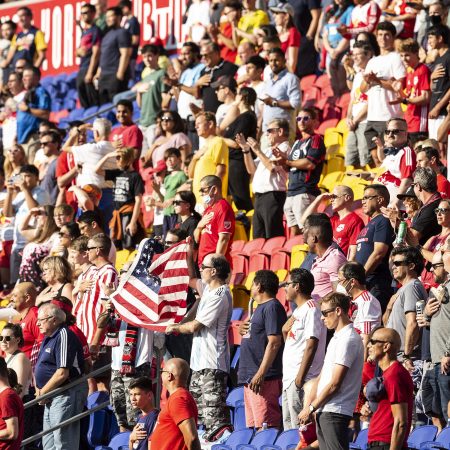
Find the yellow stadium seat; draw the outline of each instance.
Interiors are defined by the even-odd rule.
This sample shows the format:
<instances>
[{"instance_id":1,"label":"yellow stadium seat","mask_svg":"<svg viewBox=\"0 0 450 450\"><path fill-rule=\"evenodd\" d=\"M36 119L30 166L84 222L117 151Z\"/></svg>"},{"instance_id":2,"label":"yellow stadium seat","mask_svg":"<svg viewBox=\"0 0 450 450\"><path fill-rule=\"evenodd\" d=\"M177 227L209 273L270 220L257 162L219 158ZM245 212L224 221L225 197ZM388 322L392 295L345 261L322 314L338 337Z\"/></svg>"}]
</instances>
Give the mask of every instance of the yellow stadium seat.
<instances>
[{"instance_id":1,"label":"yellow stadium seat","mask_svg":"<svg viewBox=\"0 0 450 450\"><path fill-rule=\"evenodd\" d=\"M245 309L243 310L248 310L249 294L244 288L243 290L243 286L233 286L231 289L233 300L233 306L236 307L240 307Z\"/></svg>"},{"instance_id":2,"label":"yellow stadium seat","mask_svg":"<svg viewBox=\"0 0 450 450\"><path fill-rule=\"evenodd\" d=\"M342 155L338 154L334 154L327 160L326 161L326 173L329 174L333 172L345 172L345 163L344 158Z\"/></svg>"},{"instance_id":3,"label":"yellow stadium seat","mask_svg":"<svg viewBox=\"0 0 450 450\"><path fill-rule=\"evenodd\" d=\"M361 200L364 194L364 187L372 183L359 177L346 175L342 180L340 184L350 187L353 191L354 193L354 200Z\"/></svg>"},{"instance_id":4,"label":"yellow stadium seat","mask_svg":"<svg viewBox=\"0 0 450 450\"><path fill-rule=\"evenodd\" d=\"M295 268L299 268L305 259L307 254L309 250L309 248L307 244L302 244L298 245L295 245L292 249L291 253L291 257L290 270L292 270Z\"/></svg>"},{"instance_id":5,"label":"yellow stadium seat","mask_svg":"<svg viewBox=\"0 0 450 450\"><path fill-rule=\"evenodd\" d=\"M326 130L325 131L324 138L324 142L325 146L327 149L330 147L336 146L341 147L343 143L342 138L342 134L334 128L330 128Z\"/></svg>"},{"instance_id":6,"label":"yellow stadium seat","mask_svg":"<svg viewBox=\"0 0 450 450\"><path fill-rule=\"evenodd\" d=\"M249 236L249 240L252 240L253 238L253 220L254 210L251 210L247 212L246 215L250 223L250 229Z\"/></svg>"},{"instance_id":7,"label":"yellow stadium seat","mask_svg":"<svg viewBox=\"0 0 450 450\"><path fill-rule=\"evenodd\" d=\"M336 130L344 136L344 135L348 134L349 130L346 121L346 119L343 119L339 121L335 128Z\"/></svg>"},{"instance_id":8,"label":"yellow stadium seat","mask_svg":"<svg viewBox=\"0 0 450 450\"><path fill-rule=\"evenodd\" d=\"M335 185L340 184L340 182L344 176L344 172L333 172L325 175L322 181L318 186L322 188L328 192L332 192L332 191L335 186Z\"/></svg>"},{"instance_id":9,"label":"yellow stadium seat","mask_svg":"<svg viewBox=\"0 0 450 450\"><path fill-rule=\"evenodd\" d=\"M286 280L288 273L289 272L285 269L280 269L275 271L276 275L277 274L280 283Z\"/></svg>"},{"instance_id":10,"label":"yellow stadium seat","mask_svg":"<svg viewBox=\"0 0 450 450\"><path fill-rule=\"evenodd\" d=\"M235 231L234 235L233 240L241 240L248 241L248 237L244 226L242 222L239 220L237 220L235 224Z\"/></svg>"},{"instance_id":11,"label":"yellow stadium seat","mask_svg":"<svg viewBox=\"0 0 450 450\"><path fill-rule=\"evenodd\" d=\"M122 269L123 265L127 262L131 252L128 250L118 250L116 254L116 260L115 267L118 272Z\"/></svg>"}]
</instances>

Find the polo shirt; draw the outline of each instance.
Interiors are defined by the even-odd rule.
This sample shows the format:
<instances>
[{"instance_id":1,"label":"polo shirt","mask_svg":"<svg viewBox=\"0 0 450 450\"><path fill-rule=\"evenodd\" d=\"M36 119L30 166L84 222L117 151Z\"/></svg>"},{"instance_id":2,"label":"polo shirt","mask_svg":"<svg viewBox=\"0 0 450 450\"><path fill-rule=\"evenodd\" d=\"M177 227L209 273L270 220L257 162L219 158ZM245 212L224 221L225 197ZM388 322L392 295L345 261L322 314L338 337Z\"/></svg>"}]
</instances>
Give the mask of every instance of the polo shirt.
<instances>
[{"instance_id":1,"label":"polo shirt","mask_svg":"<svg viewBox=\"0 0 450 450\"><path fill-rule=\"evenodd\" d=\"M131 36L129 32L122 28L118 28L114 29L110 29L105 35L101 43L101 48L99 64L102 76L116 74L119 67L120 57L120 49L127 48L131 48Z\"/></svg>"},{"instance_id":2,"label":"polo shirt","mask_svg":"<svg viewBox=\"0 0 450 450\"><path fill-rule=\"evenodd\" d=\"M186 68L181 74L179 81L179 83L185 86L190 87L194 86L197 81L200 77L202 71L205 67L204 63L199 63L192 66ZM192 95L180 89L180 91L177 102L177 107L181 118L186 119L192 114L188 104L194 103L200 106L199 101Z\"/></svg>"},{"instance_id":3,"label":"polo shirt","mask_svg":"<svg viewBox=\"0 0 450 450\"><path fill-rule=\"evenodd\" d=\"M46 336L42 342L34 373L36 382L36 386L40 389L45 386L50 379L59 368L65 368L69 369L69 377L66 383L72 381L83 373L84 362L82 345L76 335L65 326L58 328L51 336Z\"/></svg>"},{"instance_id":4,"label":"polo shirt","mask_svg":"<svg viewBox=\"0 0 450 450\"><path fill-rule=\"evenodd\" d=\"M434 210L438 207L441 200L440 194L436 193L426 204L422 206L418 212L413 218L411 225L411 228L421 233L421 237L418 244L423 245L433 236L440 234L441 228L437 222L437 218Z\"/></svg>"}]
</instances>

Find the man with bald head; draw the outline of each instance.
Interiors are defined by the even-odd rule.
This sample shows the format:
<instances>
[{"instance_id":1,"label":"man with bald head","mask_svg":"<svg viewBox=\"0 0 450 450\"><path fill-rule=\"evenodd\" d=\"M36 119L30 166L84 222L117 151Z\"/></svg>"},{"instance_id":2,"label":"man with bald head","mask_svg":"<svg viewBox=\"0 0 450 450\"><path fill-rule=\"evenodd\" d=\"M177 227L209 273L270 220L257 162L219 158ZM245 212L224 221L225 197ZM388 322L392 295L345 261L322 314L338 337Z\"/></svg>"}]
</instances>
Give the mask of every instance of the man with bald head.
<instances>
[{"instance_id":1,"label":"man with bald head","mask_svg":"<svg viewBox=\"0 0 450 450\"><path fill-rule=\"evenodd\" d=\"M197 403L199 414L199 421L204 424L206 429L204 439L211 441L217 440L230 425L230 416L226 406L226 397L227 381L230 365L230 355L228 339L228 329L231 321L232 305L232 296L227 281L231 272L230 265L224 255L217 254L209 254L204 259L200 267L201 279L196 279L193 260L189 257L190 284L191 288L196 289L201 297L197 308L193 307L180 324L170 325L166 328L166 333L193 334L193 340L190 363L192 371L190 390Z\"/></svg>"},{"instance_id":2,"label":"man with bald head","mask_svg":"<svg viewBox=\"0 0 450 450\"><path fill-rule=\"evenodd\" d=\"M369 342L369 355L372 360L376 361L383 372L383 379L384 391L379 394L378 401L378 406L369 424L368 442L371 450L390 450L407 448L407 438L411 427L413 404L413 384L410 374L396 358L401 345L401 338L396 330L389 328L380 328L375 330Z\"/></svg>"},{"instance_id":3,"label":"man with bald head","mask_svg":"<svg viewBox=\"0 0 450 450\"><path fill-rule=\"evenodd\" d=\"M329 200L332 210L332 214L330 218L333 230L333 239L340 247L349 260L353 260L356 252L356 239L361 231L364 227L364 223L361 217L353 211L354 193L350 187L342 185L335 186L332 193L325 193L318 196L305 211L302 218L303 224L308 216L319 211L319 206Z\"/></svg>"},{"instance_id":4,"label":"man with bald head","mask_svg":"<svg viewBox=\"0 0 450 450\"><path fill-rule=\"evenodd\" d=\"M197 423L198 413L196 404L194 399L187 389L187 383L189 375L189 366L187 362L179 358L174 358L167 361L161 374L163 386L167 389L169 396L166 405L161 409L155 429L149 439L148 450L201 450L200 443L197 432Z\"/></svg>"},{"instance_id":5,"label":"man with bald head","mask_svg":"<svg viewBox=\"0 0 450 450\"><path fill-rule=\"evenodd\" d=\"M33 368L36 362L39 350L43 337L37 325L37 319L38 309L35 305L36 301L37 293L35 286L29 282L23 282L16 285L11 295L11 302L20 315L19 323L22 328L24 343L21 349L31 361Z\"/></svg>"}]
</instances>

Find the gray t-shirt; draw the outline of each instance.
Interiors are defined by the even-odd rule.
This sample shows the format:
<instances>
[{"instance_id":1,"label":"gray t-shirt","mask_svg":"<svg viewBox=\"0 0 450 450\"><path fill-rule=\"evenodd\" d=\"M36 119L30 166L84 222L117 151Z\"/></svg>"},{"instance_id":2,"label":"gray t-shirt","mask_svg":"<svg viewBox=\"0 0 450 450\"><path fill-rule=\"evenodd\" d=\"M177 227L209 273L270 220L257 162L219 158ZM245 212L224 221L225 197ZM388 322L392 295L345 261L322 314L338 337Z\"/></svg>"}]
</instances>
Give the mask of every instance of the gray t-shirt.
<instances>
[{"instance_id":1,"label":"gray t-shirt","mask_svg":"<svg viewBox=\"0 0 450 450\"><path fill-rule=\"evenodd\" d=\"M404 346L407 322L406 321L406 315L407 313L416 311L416 302L419 300L425 300L428 298L428 294L422 284L418 279L414 279L399 289L398 293L398 297L394 304L391 314L388 321L387 327L395 329L400 334L401 340L401 351L404 352ZM417 344L414 349L418 348Z\"/></svg>"},{"instance_id":2,"label":"gray t-shirt","mask_svg":"<svg viewBox=\"0 0 450 450\"><path fill-rule=\"evenodd\" d=\"M432 316L430 324L430 346L432 362L435 363L439 363L447 348L446 344L450 339L450 296L450 288L447 284L446 289L447 291L438 311Z\"/></svg>"}]
</instances>

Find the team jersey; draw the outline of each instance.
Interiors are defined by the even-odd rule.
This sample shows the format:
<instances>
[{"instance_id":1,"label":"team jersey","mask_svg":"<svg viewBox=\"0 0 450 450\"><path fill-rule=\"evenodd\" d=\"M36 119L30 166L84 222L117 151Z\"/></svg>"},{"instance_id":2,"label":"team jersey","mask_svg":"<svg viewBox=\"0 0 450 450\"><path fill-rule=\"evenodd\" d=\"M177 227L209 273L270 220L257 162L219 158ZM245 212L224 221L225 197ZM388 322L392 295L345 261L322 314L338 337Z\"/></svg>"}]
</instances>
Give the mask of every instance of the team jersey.
<instances>
[{"instance_id":1,"label":"team jersey","mask_svg":"<svg viewBox=\"0 0 450 450\"><path fill-rule=\"evenodd\" d=\"M382 315L381 306L378 300L369 291L365 291L352 301L353 310L352 317L355 330L361 334L370 334L374 328L381 324L381 317Z\"/></svg>"}]
</instances>

